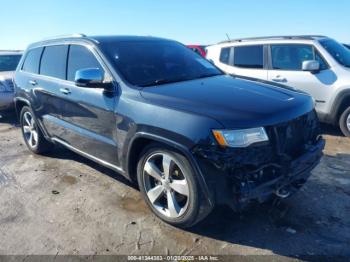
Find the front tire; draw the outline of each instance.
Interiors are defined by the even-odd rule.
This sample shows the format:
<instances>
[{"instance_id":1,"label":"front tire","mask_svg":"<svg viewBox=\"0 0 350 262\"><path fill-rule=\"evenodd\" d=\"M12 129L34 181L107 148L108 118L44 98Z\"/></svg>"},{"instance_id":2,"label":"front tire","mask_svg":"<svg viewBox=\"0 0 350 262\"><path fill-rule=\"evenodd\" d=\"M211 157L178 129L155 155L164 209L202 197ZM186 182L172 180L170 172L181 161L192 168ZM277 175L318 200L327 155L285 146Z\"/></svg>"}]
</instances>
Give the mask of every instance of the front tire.
<instances>
[{"instance_id":1,"label":"front tire","mask_svg":"<svg viewBox=\"0 0 350 262\"><path fill-rule=\"evenodd\" d=\"M198 187L198 182L190 164L185 157L169 148L159 144L151 144L145 148L139 161L137 170L138 182L140 190L147 204L156 215L164 221L170 224L178 227L187 228L192 226L200 221L199 214L201 203L200 191Z\"/></svg>"},{"instance_id":2,"label":"front tire","mask_svg":"<svg viewBox=\"0 0 350 262\"><path fill-rule=\"evenodd\" d=\"M23 138L28 148L33 152L37 154L42 154L50 150L53 146L50 142L46 140L39 127L37 123L37 121L30 107L26 106L24 106L21 111L20 116L20 121Z\"/></svg>"},{"instance_id":3,"label":"front tire","mask_svg":"<svg viewBox=\"0 0 350 262\"><path fill-rule=\"evenodd\" d=\"M350 137L350 107L348 107L342 114L339 121L339 125L342 132L346 137Z\"/></svg>"}]
</instances>

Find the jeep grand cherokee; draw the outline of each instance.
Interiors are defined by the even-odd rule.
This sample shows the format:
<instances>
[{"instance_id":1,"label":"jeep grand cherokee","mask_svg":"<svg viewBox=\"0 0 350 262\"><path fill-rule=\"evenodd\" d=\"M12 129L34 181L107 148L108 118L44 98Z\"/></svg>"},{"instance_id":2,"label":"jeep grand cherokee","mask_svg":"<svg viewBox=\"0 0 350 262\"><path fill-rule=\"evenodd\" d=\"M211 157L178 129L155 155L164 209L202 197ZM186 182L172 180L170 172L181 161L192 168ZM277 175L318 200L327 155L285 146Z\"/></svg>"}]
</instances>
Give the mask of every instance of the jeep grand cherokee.
<instances>
[{"instance_id":1,"label":"jeep grand cherokee","mask_svg":"<svg viewBox=\"0 0 350 262\"><path fill-rule=\"evenodd\" d=\"M273 196L284 198L289 196L304 184L321 157L325 142L319 135L319 125L312 99L309 95L280 86L240 79L225 74L206 60L178 42L153 37L105 36L88 37L83 34L38 42L29 46L22 59L15 75L16 96L15 101L24 139L29 149L35 153L43 153L58 143L92 160L117 171L137 183L146 202L152 211L163 220L171 224L182 227L192 226L207 216L216 204L227 204L236 210L253 201L264 201Z\"/></svg>"}]
</instances>

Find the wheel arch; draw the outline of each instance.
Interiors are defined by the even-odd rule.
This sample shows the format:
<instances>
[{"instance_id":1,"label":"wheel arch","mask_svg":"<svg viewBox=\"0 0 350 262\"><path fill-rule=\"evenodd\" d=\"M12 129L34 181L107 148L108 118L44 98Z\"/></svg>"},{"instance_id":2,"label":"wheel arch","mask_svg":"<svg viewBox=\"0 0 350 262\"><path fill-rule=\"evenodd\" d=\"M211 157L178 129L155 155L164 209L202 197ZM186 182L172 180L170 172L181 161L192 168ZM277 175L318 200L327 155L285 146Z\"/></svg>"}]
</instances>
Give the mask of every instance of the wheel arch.
<instances>
[{"instance_id":1,"label":"wheel arch","mask_svg":"<svg viewBox=\"0 0 350 262\"><path fill-rule=\"evenodd\" d=\"M208 203L212 208L214 205L214 200L211 196L208 186L206 182L203 174L199 166L188 148L185 146L176 142L160 136L148 133L141 132L136 134L130 142L129 150L128 151L126 161L126 170L131 180L137 181L137 163L140 157L143 148L152 143L158 143L163 144L171 148L177 152L185 156L190 163L194 171L198 177L199 183L200 188L208 202Z\"/></svg>"},{"instance_id":2,"label":"wheel arch","mask_svg":"<svg viewBox=\"0 0 350 262\"><path fill-rule=\"evenodd\" d=\"M345 109L349 106L350 106L350 88L349 88L338 93L333 103L333 107L331 112L329 122L334 123L332 124L337 124L341 115Z\"/></svg>"},{"instance_id":3,"label":"wheel arch","mask_svg":"<svg viewBox=\"0 0 350 262\"><path fill-rule=\"evenodd\" d=\"M23 107L26 106L30 107L31 109L31 105L30 103L27 99L23 98L17 98L19 97L15 98L15 107L16 115L18 119L20 118L20 114Z\"/></svg>"},{"instance_id":4,"label":"wheel arch","mask_svg":"<svg viewBox=\"0 0 350 262\"><path fill-rule=\"evenodd\" d=\"M32 107L30 101L24 98L20 97L16 97L14 101L15 103L15 109L18 120L20 121L20 114L24 106L28 106L32 111L37 121L38 119L37 123L41 131L46 139L51 141L51 140L48 134L41 121L36 117L35 112Z\"/></svg>"}]
</instances>

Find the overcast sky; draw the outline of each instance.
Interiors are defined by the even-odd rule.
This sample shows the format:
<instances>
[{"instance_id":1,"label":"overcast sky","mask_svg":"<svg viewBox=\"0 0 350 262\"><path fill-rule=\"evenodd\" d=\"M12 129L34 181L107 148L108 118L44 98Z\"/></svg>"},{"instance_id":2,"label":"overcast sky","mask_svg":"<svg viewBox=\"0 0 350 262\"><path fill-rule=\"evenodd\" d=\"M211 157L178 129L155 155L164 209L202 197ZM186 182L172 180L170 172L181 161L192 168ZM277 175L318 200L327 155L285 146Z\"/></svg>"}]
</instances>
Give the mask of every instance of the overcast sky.
<instances>
[{"instance_id":1,"label":"overcast sky","mask_svg":"<svg viewBox=\"0 0 350 262\"><path fill-rule=\"evenodd\" d=\"M47 37L58 35L74 33L84 33L90 35L112 34L119 35L148 35L164 37L174 39L187 44L192 43L207 44L214 43L226 39L226 33L232 38L248 37L268 35L309 34L320 34L330 36L340 41L350 43L350 1L344 0L311 0L307 1L297 0L286 0L282 1L274 0L174 0L100 0L96 1L82 0L13 0L0 0L1 10L0 22L1 26L0 49L23 49L29 44Z\"/></svg>"}]
</instances>

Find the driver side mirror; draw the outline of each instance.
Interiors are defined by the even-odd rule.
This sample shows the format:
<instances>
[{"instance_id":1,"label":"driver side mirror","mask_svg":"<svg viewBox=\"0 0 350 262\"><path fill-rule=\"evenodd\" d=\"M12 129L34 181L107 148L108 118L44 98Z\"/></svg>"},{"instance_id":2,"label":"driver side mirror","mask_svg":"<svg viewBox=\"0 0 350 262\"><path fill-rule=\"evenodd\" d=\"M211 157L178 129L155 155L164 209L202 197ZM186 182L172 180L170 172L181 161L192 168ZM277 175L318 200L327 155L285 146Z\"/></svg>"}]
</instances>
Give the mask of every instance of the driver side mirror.
<instances>
[{"instance_id":1,"label":"driver side mirror","mask_svg":"<svg viewBox=\"0 0 350 262\"><path fill-rule=\"evenodd\" d=\"M312 73L316 73L320 71L320 63L318 61L314 60L306 60L308 61L303 61L302 66L302 70L304 71L308 71Z\"/></svg>"},{"instance_id":2,"label":"driver side mirror","mask_svg":"<svg viewBox=\"0 0 350 262\"><path fill-rule=\"evenodd\" d=\"M82 87L90 87L92 88L97 87L101 87L105 84L103 83L104 77L104 75L101 69L95 68L88 68L86 69L82 69L77 71L75 75L75 82L77 86Z\"/></svg>"}]
</instances>

